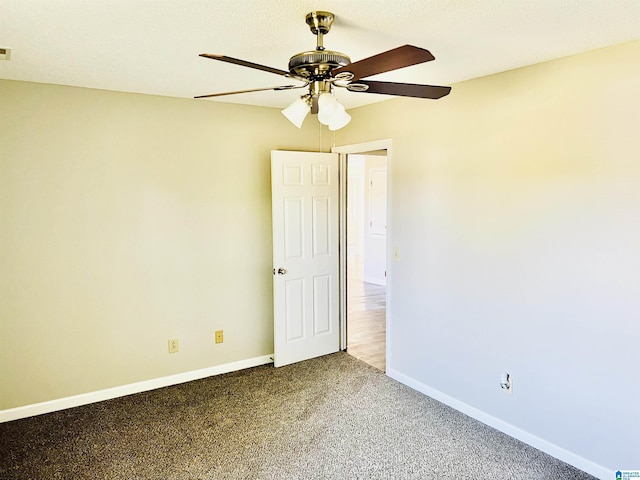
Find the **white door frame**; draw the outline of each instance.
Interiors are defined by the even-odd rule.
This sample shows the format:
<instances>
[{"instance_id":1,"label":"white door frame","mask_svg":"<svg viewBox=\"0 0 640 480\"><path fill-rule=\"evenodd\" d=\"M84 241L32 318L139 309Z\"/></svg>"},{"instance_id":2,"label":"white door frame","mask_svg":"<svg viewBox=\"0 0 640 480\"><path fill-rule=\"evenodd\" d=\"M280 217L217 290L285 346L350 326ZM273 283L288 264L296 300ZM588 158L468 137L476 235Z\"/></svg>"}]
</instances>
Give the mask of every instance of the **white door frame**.
<instances>
[{"instance_id":1,"label":"white door frame","mask_svg":"<svg viewBox=\"0 0 640 480\"><path fill-rule=\"evenodd\" d=\"M339 273L340 283L340 349L344 351L347 347L347 339L346 335L347 323L346 274L347 245L346 228L347 217L346 212L347 184L347 154L359 154L379 150L387 150L387 211L389 216L391 209L392 189L391 191L392 139L379 140L349 145L332 147L332 153L340 153L339 167L340 177L340 211L339 215L340 231L339 245L340 257L340 269ZM389 338L392 334L391 324L388 320L388 312L391 299L389 292L393 277L393 270L390 256L392 241L392 222L388 221L387 234L386 260L387 266L386 307L385 316L387 320L385 349L386 347L386 366L385 371L389 370L391 354Z\"/></svg>"}]
</instances>

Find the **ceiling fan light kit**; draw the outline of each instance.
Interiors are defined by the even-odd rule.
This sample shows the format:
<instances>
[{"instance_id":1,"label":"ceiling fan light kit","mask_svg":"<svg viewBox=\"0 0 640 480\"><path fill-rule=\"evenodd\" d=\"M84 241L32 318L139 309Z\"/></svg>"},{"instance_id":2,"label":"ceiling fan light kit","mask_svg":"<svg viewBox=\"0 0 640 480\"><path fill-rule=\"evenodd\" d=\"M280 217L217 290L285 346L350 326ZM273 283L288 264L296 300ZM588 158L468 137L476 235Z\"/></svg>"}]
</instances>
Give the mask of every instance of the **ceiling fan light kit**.
<instances>
[{"instance_id":1,"label":"ceiling fan light kit","mask_svg":"<svg viewBox=\"0 0 640 480\"><path fill-rule=\"evenodd\" d=\"M332 94L328 93L322 93L318 99L318 119L321 123L328 126L330 122L334 115L338 113L342 107Z\"/></svg>"},{"instance_id":2,"label":"ceiling fan light kit","mask_svg":"<svg viewBox=\"0 0 640 480\"><path fill-rule=\"evenodd\" d=\"M347 125L351 120L351 116L345 111L343 106L342 111L335 115L332 119L328 125L329 131L335 131L340 129Z\"/></svg>"},{"instance_id":3,"label":"ceiling fan light kit","mask_svg":"<svg viewBox=\"0 0 640 480\"><path fill-rule=\"evenodd\" d=\"M345 126L350 122L351 118L346 112L344 107L339 103L331 93L322 93L318 99L318 120L321 124L326 125L333 131L341 128Z\"/></svg>"},{"instance_id":4,"label":"ceiling fan light kit","mask_svg":"<svg viewBox=\"0 0 640 480\"><path fill-rule=\"evenodd\" d=\"M303 122L310 110L310 106L308 101L305 97L301 97L296 100L290 105L281 111L284 116L299 129L302 127Z\"/></svg>"},{"instance_id":5,"label":"ceiling fan light kit","mask_svg":"<svg viewBox=\"0 0 640 480\"><path fill-rule=\"evenodd\" d=\"M299 128L309 112L317 114L319 122L333 131L343 128L352 119L332 93L335 86L352 92L381 94L419 98L437 99L449 94L451 87L378 81L361 81L362 78L434 60L434 56L428 50L410 45L405 45L352 63L348 56L338 52L326 50L323 44L323 37L328 33L335 18L333 13L322 11L308 13L305 20L311 31L317 38L315 50L300 53L291 57L286 71L218 54L200 54L201 57L212 59L272 73L302 82L302 85L286 85L197 96L196 98L208 98L227 95L270 90L274 91L307 88L308 93L300 97L282 111L283 115Z\"/></svg>"}]
</instances>

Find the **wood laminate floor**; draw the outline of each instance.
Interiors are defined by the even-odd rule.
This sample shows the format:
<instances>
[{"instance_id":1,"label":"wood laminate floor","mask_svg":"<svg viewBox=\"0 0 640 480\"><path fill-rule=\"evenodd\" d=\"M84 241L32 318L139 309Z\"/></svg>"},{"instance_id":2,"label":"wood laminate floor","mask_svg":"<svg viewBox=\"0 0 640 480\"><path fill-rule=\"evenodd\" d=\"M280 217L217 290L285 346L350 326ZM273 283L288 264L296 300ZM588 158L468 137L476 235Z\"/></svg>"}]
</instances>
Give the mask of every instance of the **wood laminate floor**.
<instances>
[{"instance_id":1,"label":"wood laminate floor","mask_svg":"<svg viewBox=\"0 0 640 480\"><path fill-rule=\"evenodd\" d=\"M347 353L385 372L386 359L386 287L362 281L361 267L355 262L348 262L347 272Z\"/></svg>"}]
</instances>

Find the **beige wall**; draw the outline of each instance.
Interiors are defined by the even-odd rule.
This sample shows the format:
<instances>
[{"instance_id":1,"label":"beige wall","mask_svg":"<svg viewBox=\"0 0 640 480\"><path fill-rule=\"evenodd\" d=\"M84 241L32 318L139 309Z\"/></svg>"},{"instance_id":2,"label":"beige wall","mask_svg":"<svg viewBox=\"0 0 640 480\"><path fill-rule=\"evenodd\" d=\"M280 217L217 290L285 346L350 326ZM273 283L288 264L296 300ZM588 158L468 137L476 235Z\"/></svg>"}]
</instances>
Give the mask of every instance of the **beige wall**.
<instances>
[{"instance_id":1,"label":"beige wall","mask_svg":"<svg viewBox=\"0 0 640 480\"><path fill-rule=\"evenodd\" d=\"M393 141L390 169L390 248L399 248L399 258L389 264L389 370L392 375L482 413L485 417L558 447L554 452L584 459L584 465L614 469L637 463L640 444L638 349L640 339L640 41L454 85L451 95L437 101L398 99L352 110L353 123L338 135L337 144L346 145L387 138ZM513 374L514 396L502 394L498 382L503 371Z\"/></svg>"},{"instance_id":2,"label":"beige wall","mask_svg":"<svg viewBox=\"0 0 640 480\"><path fill-rule=\"evenodd\" d=\"M0 339L0 410L30 404L265 355L273 353L270 194L270 149L318 149L318 133L311 121L299 132L275 109L243 106L0 80ZM168 355L167 339L180 338L180 353ZM215 346L213 334L216 329L224 329L225 343Z\"/></svg>"}]
</instances>

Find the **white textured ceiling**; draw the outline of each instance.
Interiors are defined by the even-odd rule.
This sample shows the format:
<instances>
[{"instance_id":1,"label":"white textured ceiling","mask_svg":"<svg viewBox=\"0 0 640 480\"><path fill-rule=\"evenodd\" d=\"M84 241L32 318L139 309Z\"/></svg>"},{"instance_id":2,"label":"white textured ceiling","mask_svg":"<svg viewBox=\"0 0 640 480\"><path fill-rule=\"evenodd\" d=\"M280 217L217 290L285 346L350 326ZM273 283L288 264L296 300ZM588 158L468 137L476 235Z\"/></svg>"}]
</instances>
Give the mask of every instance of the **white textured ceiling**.
<instances>
[{"instance_id":1,"label":"white textured ceiling","mask_svg":"<svg viewBox=\"0 0 640 480\"><path fill-rule=\"evenodd\" d=\"M12 48L11 61L0 61L0 78L188 98L201 94L290 84L291 80L276 75L198 57L198 53L218 53L285 70L291 55L315 48L315 40L304 20L307 13L314 10L327 10L336 14L336 20L324 43L326 48L350 55L352 62L407 43L429 49L436 57L435 61L381 75L379 79L446 86L462 81L640 38L640 0L211 0L0 0L0 47ZM221 101L278 107L287 106L302 90L244 94L203 101ZM340 89L337 96L349 108L389 98L377 95L348 92Z\"/></svg>"}]
</instances>

